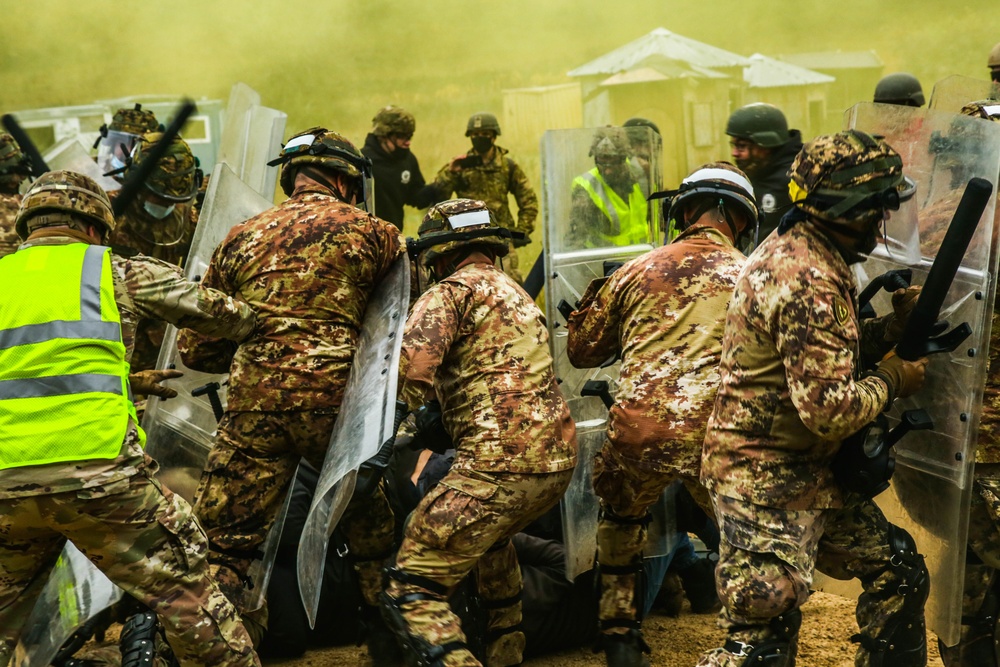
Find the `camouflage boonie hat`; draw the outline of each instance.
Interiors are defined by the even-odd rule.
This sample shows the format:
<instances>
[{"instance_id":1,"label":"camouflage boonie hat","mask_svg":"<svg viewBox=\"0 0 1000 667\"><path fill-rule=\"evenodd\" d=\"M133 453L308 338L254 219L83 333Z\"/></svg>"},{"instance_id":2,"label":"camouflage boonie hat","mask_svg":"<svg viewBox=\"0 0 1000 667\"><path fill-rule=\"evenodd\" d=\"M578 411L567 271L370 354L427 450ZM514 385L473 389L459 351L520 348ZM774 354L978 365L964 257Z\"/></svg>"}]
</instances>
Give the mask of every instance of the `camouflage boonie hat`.
<instances>
[{"instance_id":1,"label":"camouflage boonie hat","mask_svg":"<svg viewBox=\"0 0 1000 667\"><path fill-rule=\"evenodd\" d=\"M418 230L418 240L422 246L420 263L426 267L439 257L464 246L473 245L486 245L499 257L507 256L509 249L509 242L503 234L506 230L495 225L493 215L483 201L469 199L453 199L432 206L425 215ZM450 237L439 245L434 245L433 240L438 237ZM466 238L455 238L455 234L465 234Z\"/></svg>"},{"instance_id":2,"label":"camouflage boonie hat","mask_svg":"<svg viewBox=\"0 0 1000 667\"><path fill-rule=\"evenodd\" d=\"M100 225L110 234L115 228L115 221L109 198L103 189L92 179L79 173L68 171L52 171L44 174L35 181L24 195L15 219L15 229L20 238L26 239L29 233L29 227L36 227L45 223L46 215L67 213ZM63 222L53 217L53 221L57 224Z\"/></svg>"},{"instance_id":3,"label":"camouflage boonie hat","mask_svg":"<svg viewBox=\"0 0 1000 667\"><path fill-rule=\"evenodd\" d=\"M985 119L1000 122L1000 100L980 100L982 101L971 102L963 106L960 112L962 115Z\"/></svg>"},{"instance_id":4,"label":"camouflage boonie hat","mask_svg":"<svg viewBox=\"0 0 1000 667\"><path fill-rule=\"evenodd\" d=\"M902 159L884 140L856 130L849 130L832 135L821 136L804 146L795 159L790 169L791 179L789 185L790 198L800 209L822 220L844 224L880 219L884 214L880 205L856 207L868 198L903 184Z\"/></svg>"},{"instance_id":5,"label":"camouflage boonie hat","mask_svg":"<svg viewBox=\"0 0 1000 667\"><path fill-rule=\"evenodd\" d=\"M297 169L307 164L314 164L322 168L343 172L349 177L359 179L363 177L362 170L368 161L346 137L322 127L314 127L293 135L284 145L278 157L268 162L269 166L283 165L280 177L280 184L285 194L290 196L294 190L294 175Z\"/></svg>"},{"instance_id":6,"label":"camouflage boonie hat","mask_svg":"<svg viewBox=\"0 0 1000 667\"><path fill-rule=\"evenodd\" d=\"M625 130L621 128L611 127L599 129L594 135L588 155L595 157L618 157L623 158L627 157L630 151L630 143Z\"/></svg>"},{"instance_id":7,"label":"camouflage boonie hat","mask_svg":"<svg viewBox=\"0 0 1000 667\"><path fill-rule=\"evenodd\" d=\"M495 132L498 137L501 133L499 122L494 114L487 112L478 112L470 117L468 121L465 136L470 136L471 132L475 130L486 130Z\"/></svg>"},{"instance_id":8,"label":"camouflage boonie hat","mask_svg":"<svg viewBox=\"0 0 1000 667\"><path fill-rule=\"evenodd\" d=\"M155 132L159 129L159 123L152 112L141 108L141 104L137 103L133 109L122 108L116 111L111 122L107 127L107 130L139 135Z\"/></svg>"},{"instance_id":9,"label":"camouflage boonie hat","mask_svg":"<svg viewBox=\"0 0 1000 667\"><path fill-rule=\"evenodd\" d=\"M373 119L373 125L372 134L378 137L383 137L393 134L412 135L415 131L415 118L413 114L397 106L389 105L379 110Z\"/></svg>"},{"instance_id":10,"label":"camouflage boonie hat","mask_svg":"<svg viewBox=\"0 0 1000 667\"><path fill-rule=\"evenodd\" d=\"M194 197L200 184L196 173L197 167L196 160L187 143L179 137L175 137L164 156L160 160L144 184L146 188L158 196L173 202L186 202ZM163 137L163 133L156 132L146 134L138 141L133 149L132 160L126 173L130 173L139 167L155 146Z\"/></svg>"},{"instance_id":11,"label":"camouflage boonie hat","mask_svg":"<svg viewBox=\"0 0 1000 667\"><path fill-rule=\"evenodd\" d=\"M0 133L0 186L18 186L29 174L28 161L13 137L7 133Z\"/></svg>"}]
</instances>

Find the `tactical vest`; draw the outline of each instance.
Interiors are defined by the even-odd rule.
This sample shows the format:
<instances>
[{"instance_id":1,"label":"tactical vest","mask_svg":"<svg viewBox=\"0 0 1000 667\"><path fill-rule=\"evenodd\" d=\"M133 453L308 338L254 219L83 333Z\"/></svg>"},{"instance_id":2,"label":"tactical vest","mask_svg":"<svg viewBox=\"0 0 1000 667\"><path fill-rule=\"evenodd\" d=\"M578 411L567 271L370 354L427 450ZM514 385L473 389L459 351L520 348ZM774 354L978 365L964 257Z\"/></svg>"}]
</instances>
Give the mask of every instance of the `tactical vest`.
<instances>
[{"instance_id":1,"label":"tactical vest","mask_svg":"<svg viewBox=\"0 0 1000 667\"><path fill-rule=\"evenodd\" d=\"M647 221L647 203L638 183L633 184L627 203L608 185L596 167L574 179L573 183L586 191L594 204L604 215L610 224L607 230L600 230L600 234L611 244L622 246L650 243L650 238Z\"/></svg>"},{"instance_id":2,"label":"tactical vest","mask_svg":"<svg viewBox=\"0 0 1000 667\"><path fill-rule=\"evenodd\" d=\"M28 247L0 260L0 354L0 469L60 462L115 458L120 452L130 417L135 421L135 410L129 397L126 352L122 339L120 315L115 301L109 247L74 243L66 245Z\"/></svg>"}]
</instances>

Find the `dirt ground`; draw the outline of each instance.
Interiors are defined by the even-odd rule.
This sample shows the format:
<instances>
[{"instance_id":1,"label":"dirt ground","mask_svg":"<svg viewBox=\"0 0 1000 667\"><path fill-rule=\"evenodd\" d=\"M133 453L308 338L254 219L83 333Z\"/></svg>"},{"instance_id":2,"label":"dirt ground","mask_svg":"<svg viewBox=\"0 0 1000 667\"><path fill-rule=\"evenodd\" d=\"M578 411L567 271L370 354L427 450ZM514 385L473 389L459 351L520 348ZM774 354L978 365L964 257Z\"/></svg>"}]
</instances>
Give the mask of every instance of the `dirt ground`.
<instances>
[{"instance_id":1,"label":"dirt ground","mask_svg":"<svg viewBox=\"0 0 1000 667\"><path fill-rule=\"evenodd\" d=\"M797 665L801 667L853 667L856 644L850 643L849 638L858 630L853 617L854 603L843 598L816 592L803 609L804 617L800 638ZM693 667L702 651L720 644L723 634L716 626L712 616L694 615L686 608L679 618L653 615L644 622L644 634L653 651L651 661L653 667ZM309 651L301 660L265 661L265 665L280 665L284 667L360 667L367 664L367 656L364 648L348 647ZM602 655L594 654L589 647L526 661L525 665L533 667L601 667L605 665ZM942 667L934 636L929 634L929 667Z\"/></svg>"}]
</instances>

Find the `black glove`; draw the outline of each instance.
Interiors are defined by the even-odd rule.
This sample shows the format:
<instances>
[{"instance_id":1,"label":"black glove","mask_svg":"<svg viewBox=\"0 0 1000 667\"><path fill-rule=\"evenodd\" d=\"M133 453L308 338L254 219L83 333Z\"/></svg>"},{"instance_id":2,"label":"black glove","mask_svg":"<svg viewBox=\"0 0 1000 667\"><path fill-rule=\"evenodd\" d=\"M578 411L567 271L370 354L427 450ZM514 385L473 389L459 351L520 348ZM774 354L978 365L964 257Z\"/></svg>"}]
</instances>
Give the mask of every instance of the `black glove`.
<instances>
[{"instance_id":1,"label":"black glove","mask_svg":"<svg viewBox=\"0 0 1000 667\"><path fill-rule=\"evenodd\" d=\"M415 411L415 420L416 432L412 441L409 446L413 450L428 449L436 453L442 454L453 447L451 438L443 426L441 408L440 403L436 400L432 400L423 405Z\"/></svg>"},{"instance_id":2,"label":"black glove","mask_svg":"<svg viewBox=\"0 0 1000 667\"><path fill-rule=\"evenodd\" d=\"M406 402L397 400L394 421L394 427L390 436L380 447L375 455L360 465L357 475L354 492L354 497L365 498L373 495L379 484L391 459L397 433L402 422L409 413Z\"/></svg>"}]
</instances>

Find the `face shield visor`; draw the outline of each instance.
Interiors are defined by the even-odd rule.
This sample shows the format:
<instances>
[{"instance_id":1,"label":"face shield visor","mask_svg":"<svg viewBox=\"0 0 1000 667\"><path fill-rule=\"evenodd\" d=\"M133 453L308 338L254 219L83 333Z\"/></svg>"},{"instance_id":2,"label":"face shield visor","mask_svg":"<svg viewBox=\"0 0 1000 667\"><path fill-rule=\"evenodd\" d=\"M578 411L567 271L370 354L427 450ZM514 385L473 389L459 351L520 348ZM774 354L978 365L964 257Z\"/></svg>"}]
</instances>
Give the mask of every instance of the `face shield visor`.
<instances>
[{"instance_id":1,"label":"face shield visor","mask_svg":"<svg viewBox=\"0 0 1000 667\"><path fill-rule=\"evenodd\" d=\"M921 255L918 220L918 204L916 194L916 183L908 177L904 177L903 181L899 186L885 191L879 197L883 209L886 213L883 229L882 243L878 245L872 254L885 252L889 258L911 266L920 261Z\"/></svg>"},{"instance_id":2,"label":"face shield visor","mask_svg":"<svg viewBox=\"0 0 1000 667\"><path fill-rule=\"evenodd\" d=\"M118 131L108 131L106 136L102 137L98 143L96 162L103 175L109 175L113 172L121 173L128 163L129 158L139 135Z\"/></svg>"}]
</instances>

